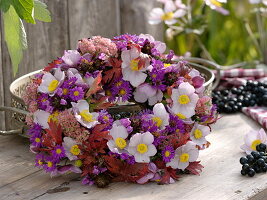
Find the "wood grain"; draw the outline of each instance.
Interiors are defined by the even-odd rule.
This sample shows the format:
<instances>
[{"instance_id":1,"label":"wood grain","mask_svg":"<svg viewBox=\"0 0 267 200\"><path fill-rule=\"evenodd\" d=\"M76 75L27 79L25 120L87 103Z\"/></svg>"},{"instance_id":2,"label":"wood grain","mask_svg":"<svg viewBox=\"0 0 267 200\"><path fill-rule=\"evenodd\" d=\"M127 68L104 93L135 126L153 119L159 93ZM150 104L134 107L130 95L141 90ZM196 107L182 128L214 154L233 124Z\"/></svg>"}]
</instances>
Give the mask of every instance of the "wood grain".
<instances>
[{"instance_id":1,"label":"wood grain","mask_svg":"<svg viewBox=\"0 0 267 200\"><path fill-rule=\"evenodd\" d=\"M259 125L242 114L224 115L213 128L213 133L209 135L207 139L211 142L211 146L207 149L201 152L199 159L204 166L205 166L200 176L188 175L184 175L178 182L168 185L159 185L152 183L142 185L126 183L113 183L108 188L100 189L93 186L82 186L80 181L73 179L74 177L64 176L51 179L48 174L38 171L20 178L19 177L13 178L12 182L0 188L0 196L6 200L20 199L55 200L67 199L84 200L107 200L111 199L126 200L153 200L164 199L173 200L177 199L190 200L212 200L216 199L225 200L262 200L266 198L267 189L266 174L263 173L255 175L258 177L252 178L244 177L240 175L241 166L238 159L245 154L240 150L240 146L243 142L244 135L251 129L260 129ZM32 154L26 148L22 148L24 141L12 139L8 140L0 136L0 160L4 160L5 165L1 164L1 170L8 172L12 171L15 177L21 166L16 164L18 160L8 157L14 155L16 150L7 147L21 146L17 150L25 162L30 162ZM1 180L4 180L10 177L10 173L7 175L2 175ZM10 169L13 164L15 166Z\"/></svg>"},{"instance_id":2,"label":"wood grain","mask_svg":"<svg viewBox=\"0 0 267 200\"><path fill-rule=\"evenodd\" d=\"M13 77L12 72L11 62L9 56L6 45L3 41L3 35L2 38L2 54L3 60L2 60L4 83L5 105L8 106L10 105L10 100L9 85L14 79L37 69L41 69L54 59L59 56L63 56L64 49L69 49L68 26L68 22L67 1L61 0L55 0L51 1L45 0L44 2L47 4L49 9L52 14L52 23L46 23L37 21L35 25L24 23L28 38L28 49L24 52L24 56L19 68L19 70L16 76L17 77ZM10 119L11 119L10 114L6 114L6 125L10 130L11 126Z\"/></svg>"},{"instance_id":3,"label":"wood grain","mask_svg":"<svg viewBox=\"0 0 267 200\"><path fill-rule=\"evenodd\" d=\"M123 33L128 33L135 34L146 33L150 34L155 37L155 39L162 41L163 41L163 26L162 24L158 25L151 25L148 23L148 19L149 13L152 9L153 8L158 5L156 1L150 0L122 0L120 1L121 31Z\"/></svg>"},{"instance_id":4,"label":"wood grain","mask_svg":"<svg viewBox=\"0 0 267 200\"><path fill-rule=\"evenodd\" d=\"M4 106L4 90L3 73L2 56L1 43L1 37L2 33L0 30L0 106ZM0 112L0 130L4 130L5 128L5 114L2 112ZM0 28L2 23L1 18L1 13L0 15Z\"/></svg>"},{"instance_id":5,"label":"wood grain","mask_svg":"<svg viewBox=\"0 0 267 200\"><path fill-rule=\"evenodd\" d=\"M70 36L71 48L76 48L78 40L82 38L87 38L96 35L100 35L104 37L113 37L119 34L118 26L117 22L119 21L118 16L116 12L118 9L119 3L118 5L118 0L79 0L79 2L72 0L68 0L69 6L69 28Z\"/></svg>"}]
</instances>

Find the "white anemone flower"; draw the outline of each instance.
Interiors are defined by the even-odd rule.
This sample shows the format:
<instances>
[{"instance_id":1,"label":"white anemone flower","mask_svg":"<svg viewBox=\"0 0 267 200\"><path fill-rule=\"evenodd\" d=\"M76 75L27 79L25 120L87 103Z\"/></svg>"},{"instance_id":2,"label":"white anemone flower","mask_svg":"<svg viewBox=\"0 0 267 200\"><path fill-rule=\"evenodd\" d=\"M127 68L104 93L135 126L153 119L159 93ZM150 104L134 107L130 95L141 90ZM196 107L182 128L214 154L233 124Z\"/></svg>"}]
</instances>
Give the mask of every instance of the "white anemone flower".
<instances>
[{"instance_id":1,"label":"white anemone flower","mask_svg":"<svg viewBox=\"0 0 267 200\"><path fill-rule=\"evenodd\" d=\"M134 156L136 162L141 163L149 163L150 161L150 157L155 155L157 152L156 147L152 144L154 140L154 136L149 132L144 132L146 133L137 133L131 137L130 142L128 148L128 152L132 155Z\"/></svg>"},{"instance_id":2,"label":"white anemone flower","mask_svg":"<svg viewBox=\"0 0 267 200\"><path fill-rule=\"evenodd\" d=\"M224 15L228 15L229 13L230 12L222 7L222 3L227 3L227 0L205 0L206 5L210 7L212 9L217 11L218 12L219 12Z\"/></svg>"},{"instance_id":3,"label":"white anemone flower","mask_svg":"<svg viewBox=\"0 0 267 200\"><path fill-rule=\"evenodd\" d=\"M267 5L267 0L249 0L250 4L255 4L264 3L262 4Z\"/></svg>"},{"instance_id":4,"label":"white anemone flower","mask_svg":"<svg viewBox=\"0 0 267 200\"><path fill-rule=\"evenodd\" d=\"M62 57L62 59L67 65L72 66L76 65L79 61L81 58L81 57L80 53L76 50L68 50L66 51L65 49L64 54Z\"/></svg>"},{"instance_id":5,"label":"white anemone flower","mask_svg":"<svg viewBox=\"0 0 267 200\"><path fill-rule=\"evenodd\" d=\"M142 103L148 101L149 105L152 106L156 104L157 102L161 102L163 98L163 94L161 90L153 88L150 84L146 83L144 83L138 86L133 94L134 94L134 98L137 102Z\"/></svg>"},{"instance_id":6,"label":"white anemone flower","mask_svg":"<svg viewBox=\"0 0 267 200\"><path fill-rule=\"evenodd\" d=\"M127 143L126 138L128 137L128 133L126 128L122 125L119 125L115 123L113 123L112 129L111 129L109 134L112 136L112 139L107 142L107 145L112 152L117 153L121 153L126 152L127 147Z\"/></svg>"},{"instance_id":7,"label":"white anemone flower","mask_svg":"<svg viewBox=\"0 0 267 200\"><path fill-rule=\"evenodd\" d=\"M89 110L89 105L86 100L80 100L76 103L72 102L73 109L75 116L75 117L79 123L80 123L84 126L90 129L91 128L92 128L99 123L97 119L99 115L97 112L94 112L90 113Z\"/></svg>"},{"instance_id":8,"label":"white anemone flower","mask_svg":"<svg viewBox=\"0 0 267 200\"><path fill-rule=\"evenodd\" d=\"M171 108L172 112L174 113L182 119L185 118L183 119L189 118L195 114L195 109L197 102L199 98L197 94L195 94L195 88L187 82L184 82L179 85L178 89L173 89L172 92L171 98L173 102L173 106Z\"/></svg>"},{"instance_id":9,"label":"white anemone flower","mask_svg":"<svg viewBox=\"0 0 267 200\"><path fill-rule=\"evenodd\" d=\"M186 144L179 147L175 150L175 156L170 162L166 163L167 168L169 166L173 168L174 169L179 169L184 170L187 166L188 168L189 163L192 162L196 161L199 155L199 151L196 147L196 145L194 142L190 141L189 140Z\"/></svg>"},{"instance_id":10,"label":"white anemone flower","mask_svg":"<svg viewBox=\"0 0 267 200\"><path fill-rule=\"evenodd\" d=\"M73 68L69 68L67 71L67 75L69 79L71 78L75 78L77 79L75 83L75 84L79 84L81 85L85 84L85 83L81 75L78 71L77 69Z\"/></svg>"},{"instance_id":11,"label":"white anemone flower","mask_svg":"<svg viewBox=\"0 0 267 200\"><path fill-rule=\"evenodd\" d=\"M49 127L48 122L50 117L50 113L42 110L38 110L34 112L33 115L34 122L40 125L40 127L41 125L43 129L48 129Z\"/></svg>"},{"instance_id":12,"label":"white anemone flower","mask_svg":"<svg viewBox=\"0 0 267 200\"><path fill-rule=\"evenodd\" d=\"M243 150L248 154L249 154L253 151L256 151L256 146L260 144L261 143L263 143L267 145L267 137L265 132L264 129L260 129L259 131L253 130L250 131L246 134L244 139L245 143L245 144L242 145L241 148Z\"/></svg>"},{"instance_id":13,"label":"white anemone flower","mask_svg":"<svg viewBox=\"0 0 267 200\"><path fill-rule=\"evenodd\" d=\"M134 47L129 50L122 51L121 57L122 59L122 69L123 79L128 81L130 82L132 86L137 87L144 82L147 76L145 73L144 73L149 65L150 61L149 57L147 54L143 54L138 48Z\"/></svg>"},{"instance_id":14,"label":"white anemone flower","mask_svg":"<svg viewBox=\"0 0 267 200\"><path fill-rule=\"evenodd\" d=\"M38 88L38 91L43 93L50 94L48 95L53 96L56 92L57 90L64 80L65 77L65 73L60 70L62 69L58 68L55 70L55 74L53 75L50 73L46 73L42 78L42 82Z\"/></svg>"},{"instance_id":15,"label":"white anemone flower","mask_svg":"<svg viewBox=\"0 0 267 200\"><path fill-rule=\"evenodd\" d=\"M152 118L151 119L156 123L157 127L161 128L159 129L164 129L168 124L169 126L169 115L166 110L163 104L162 103L158 103L154 105L153 110L153 115L151 115Z\"/></svg>"},{"instance_id":16,"label":"white anemone flower","mask_svg":"<svg viewBox=\"0 0 267 200\"><path fill-rule=\"evenodd\" d=\"M174 2L172 1L166 1L164 7L164 9L160 8L155 8L151 10L149 18L149 23L152 24L158 24L163 21L168 25L171 25L176 23L177 22L177 18L179 18L183 17L186 13L187 12L186 9L182 8L177 8Z\"/></svg>"},{"instance_id":17,"label":"white anemone flower","mask_svg":"<svg viewBox=\"0 0 267 200\"><path fill-rule=\"evenodd\" d=\"M190 135L190 139L195 143L200 146L207 143L207 141L205 137L210 133L210 131L209 127L202 125L196 123L192 129Z\"/></svg>"},{"instance_id":18,"label":"white anemone flower","mask_svg":"<svg viewBox=\"0 0 267 200\"><path fill-rule=\"evenodd\" d=\"M65 151L66 155L69 159L70 161L75 160L76 160L79 158L76 156L80 155L81 151L79 148L78 143L73 139L69 137L65 137L63 138L63 142L62 144Z\"/></svg>"}]
</instances>

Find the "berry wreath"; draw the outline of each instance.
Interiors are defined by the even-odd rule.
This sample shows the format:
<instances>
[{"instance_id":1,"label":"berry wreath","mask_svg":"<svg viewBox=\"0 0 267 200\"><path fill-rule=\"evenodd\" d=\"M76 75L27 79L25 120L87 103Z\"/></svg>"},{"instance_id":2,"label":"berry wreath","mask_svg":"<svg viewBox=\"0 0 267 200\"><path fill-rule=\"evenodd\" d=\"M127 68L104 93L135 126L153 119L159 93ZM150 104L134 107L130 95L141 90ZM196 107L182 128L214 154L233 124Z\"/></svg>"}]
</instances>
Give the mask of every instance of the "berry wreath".
<instances>
[{"instance_id":1,"label":"berry wreath","mask_svg":"<svg viewBox=\"0 0 267 200\"><path fill-rule=\"evenodd\" d=\"M199 151L209 146L209 142L205 138L211 131L210 124L215 123L218 118L215 105L213 105L210 97L204 95L204 79L198 71L188 66L185 61L173 61L174 53L164 54L166 45L149 35L142 34L138 36L126 34L109 39L98 36L78 41L78 49L65 51L64 55L51 63L35 76L27 86L25 93L23 97L30 113L25 119L29 126L30 146L31 151L36 154L36 166L42 168L53 176L69 172L80 173L82 177L82 183L86 185L95 184L99 187L103 187L114 181L123 181L143 184L149 181L155 181L161 184L173 183L183 173L199 174L203 167L198 160Z\"/></svg>"}]
</instances>

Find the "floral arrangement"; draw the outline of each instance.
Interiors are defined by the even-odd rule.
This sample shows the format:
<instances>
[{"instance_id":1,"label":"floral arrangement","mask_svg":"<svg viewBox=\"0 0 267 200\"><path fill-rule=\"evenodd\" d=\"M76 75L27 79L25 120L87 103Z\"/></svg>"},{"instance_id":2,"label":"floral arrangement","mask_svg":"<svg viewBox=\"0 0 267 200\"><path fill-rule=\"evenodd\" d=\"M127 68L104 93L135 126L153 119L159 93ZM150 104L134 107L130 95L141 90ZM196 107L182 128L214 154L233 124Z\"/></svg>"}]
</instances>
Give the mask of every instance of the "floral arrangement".
<instances>
[{"instance_id":1,"label":"floral arrangement","mask_svg":"<svg viewBox=\"0 0 267 200\"><path fill-rule=\"evenodd\" d=\"M164 54L166 47L164 43L155 40L152 36L142 34L138 36L126 34L111 39L95 36L89 39L85 38L79 41L77 50L71 50L65 51L64 55L51 63L35 76L28 85L23 98L31 114L27 116L26 121L29 126L30 146L31 151L36 154L36 166L42 168L53 176L69 172L80 173L82 177L82 183L88 185L95 184L99 187L103 187L114 181L125 181L143 184L149 181L155 181L161 184L172 183L184 173L199 174L203 167L198 160L199 150L204 149L210 145L205 138L210 132L210 124L215 123L217 119L216 107L212 103L211 98L204 94L204 79L198 71L188 66L185 61L173 61L173 51L168 54ZM128 112L127 104L133 104L141 109L134 112ZM116 112L122 103L126 107L125 112Z\"/></svg>"}]
</instances>

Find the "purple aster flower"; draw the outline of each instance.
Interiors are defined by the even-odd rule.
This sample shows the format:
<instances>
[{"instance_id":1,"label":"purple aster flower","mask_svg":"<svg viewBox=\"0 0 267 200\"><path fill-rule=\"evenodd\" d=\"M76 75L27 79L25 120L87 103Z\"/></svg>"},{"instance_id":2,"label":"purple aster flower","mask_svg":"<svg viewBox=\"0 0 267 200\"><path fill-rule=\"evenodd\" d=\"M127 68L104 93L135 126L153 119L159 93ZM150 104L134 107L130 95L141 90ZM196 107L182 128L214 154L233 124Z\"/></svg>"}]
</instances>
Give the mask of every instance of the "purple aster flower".
<instances>
[{"instance_id":1,"label":"purple aster flower","mask_svg":"<svg viewBox=\"0 0 267 200\"><path fill-rule=\"evenodd\" d=\"M56 168L56 163L53 157L51 156L47 156L46 158L45 156L45 161L44 168L46 172L51 172L55 170Z\"/></svg>"},{"instance_id":2,"label":"purple aster flower","mask_svg":"<svg viewBox=\"0 0 267 200\"><path fill-rule=\"evenodd\" d=\"M138 36L129 34L122 34L124 35L117 36L112 39L112 40L116 45L119 50L127 49L128 44L131 43L137 43L139 39Z\"/></svg>"},{"instance_id":3,"label":"purple aster flower","mask_svg":"<svg viewBox=\"0 0 267 200\"><path fill-rule=\"evenodd\" d=\"M158 69L163 69L164 67L164 63L160 60L152 59L152 64L153 68Z\"/></svg>"},{"instance_id":4,"label":"purple aster flower","mask_svg":"<svg viewBox=\"0 0 267 200\"><path fill-rule=\"evenodd\" d=\"M179 119L179 117L175 115L170 115L169 121L169 125L166 127L168 132L170 133L168 134L175 133L185 133L185 127L183 121Z\"/></svg>"},{"instance_id":5,"label":"purple aster flower","mask_svg":"<svg viewBox=\"0 0 267 200\"><path fill-rule=\"evenodd\" d=\"M174 159L175 153L175 152L173 148L174 147L168 146L166 146L162 152L163 161L167 163L168 162L170 162L173 157Z\"/></svg>"},{"instance_id":6,"label":"purple aster flower","mask_svg":"<svg viewBox=\"0 0 267 200\"><path fill-rule=\"evenodd\" d=\"M166 56L167 60L167 62L171 62L171 61L174 56L175 55L173 50L170 50L168 55Z\"/></svg>"},{"instance_id":7,"label":"purple aster flower","mask_svg":"<svg viewBox=\"0 0 267 200\"><path fill-rule=\"evenodd\" d=\"M35 158L35 166L38 167L43 167L44 165L44 155L42 154L37 154Z\"/></svg>"},{"instance_id":8,"label":"purple aster flower","mask_svg":"<svg viewBox=\"0 0 267 200\"><path fill-rule=\"evenodd\" d=\"M154 121L149 119L149 118L143 116L142 119L141 123L141 127L142 131L146 132L147 131L151 132L152 133L157 131L158 129L158 127Z\"/></svg>"},{"instance_id":9,"label":"purple aster flower","mask_svg":"<svg viewBox=\"0 0 267 200\"><path fill-rule=\"evenodd\" d=\"M158 136L160 137L156 137L154 140L153 144L156 146L160 145L162 142L163 141L166 139L166 136Z\"/></svg>"},{"instance_id":10,"label":"purple aster flower","mask_svg":"<svg viewBox=\"0 0 267 200\"><path fill-rule=\"evenodd\" d=\"M166 85L164 85L164 70L160 70L159 68L159 70L155 68L154 67L150 73L149 73L152 80L153 86L153 88L162 90L163 92L166 88Z\"/></svg>"},{"instance_id":11,"label":"purple aster flower","mask_svg":"<svg viewBox=\"0 0 267 200\"><path fill-rule=\"evenodd\" d=\"M94 183L94 182L88 175L86 176L82 179L82 184L85 185L93 185Z\"/></svg>"},{"instance_id":12,"label":"purple aster flower","mask_svg":"<svg viewBox=\"0 0 267 200\"><path fill-rule=\"evenodd\" d=\"M65 148L64 150L63 146L58 145L56 146L55 147L51 152L52 152L52 156L56 159L54 160L60 160L62 158L66 157L65 152Z\"/></svg>"},{"instance_id":13,"label":"purple aster flower","mask_svg":"<svg viewBox=\"0 0 267 200\"><path fill-rule=\"evenodd\" d=\"M38 97L37 99L38 107L38 108L46 111L51 110L50 99L51 99L48 94L41 93Z\"/></svg>"},{"instance_id":14,"label":"purple aster flower","mask_svg":"<svg viewBox=\"0 0 267 200\"><path fill-rule=\"evenodd\" d=\"M120 81L115 82L111 90L113 96L118 96L122 101L126 101L129 100L132 95L132 87L131 87L129 82L127 81L125 81L121 79L122 80L118 80Z\"/></svg>"},{"instance_id":15,"label":"purple aster flower","mask_svg":"<svg viewBox=\"0 0 267 200\"><path fill-rule=\"evenodd\" d=\"M118 154L120 155L120 159L121 159L125 161L129 164L131 165L135 164L135 161L134 156L129 155L125 153L121 153L123 154Z\"/></svg>"},{"instance_id":16,"label":"purple aster flower","mask_svg":"<svg viewBox=\"0 0 267 200\"><path fill-rule=\"evenodd\" d=\"M31 135L30 140L32 146L37 147L41 147L42 143L41 132L37 132L37 130L35 133Z\"/></svg>"},{"instance_id":17,"label":"purple aster flower","mask_svg":"<svg viewBox=\"0 0 267 200\"><path fill-rule=\"evenodd\" d=\"M103 168L96 166L94 166L93 173L93 174L97 175L106 171L107 171L107 168Z\"/></svg>"},{"instance_id":18,"label":"purple aster flower","mask_svg":"<svg viewBox=\"0 0 267 200\"><path fill-rule=\"evenodd\" d=\"M73 101L77 101L83 99L84 95L84 92L82 87L74 87L74 88L70 90L69 95L69 96Z\"/></svg>"},{"instance_id":19,"label":"purple aster flower","mask_svg":"<svg viewBox=\"0 0 267 200\"><path fill-rule=\"evenodd\" d=\"M104 129L107 130L111 129L113 122L114 121L111 115L105 110L101 110L99 113L98 120L101 124L110 124Z\"/></svg>"},{"instance_id":20,"label":"purple aster flower","mask_svg":"<svg viewBox=\"0 0 267 200\"><path fill-rule=\"evenodd\" d=\"M31 136L37 134L41 134L42 130L42 126L36 123L33 123L33 124L29 130L28 128L27 135Z\"/></svg>"}]
</instances>

